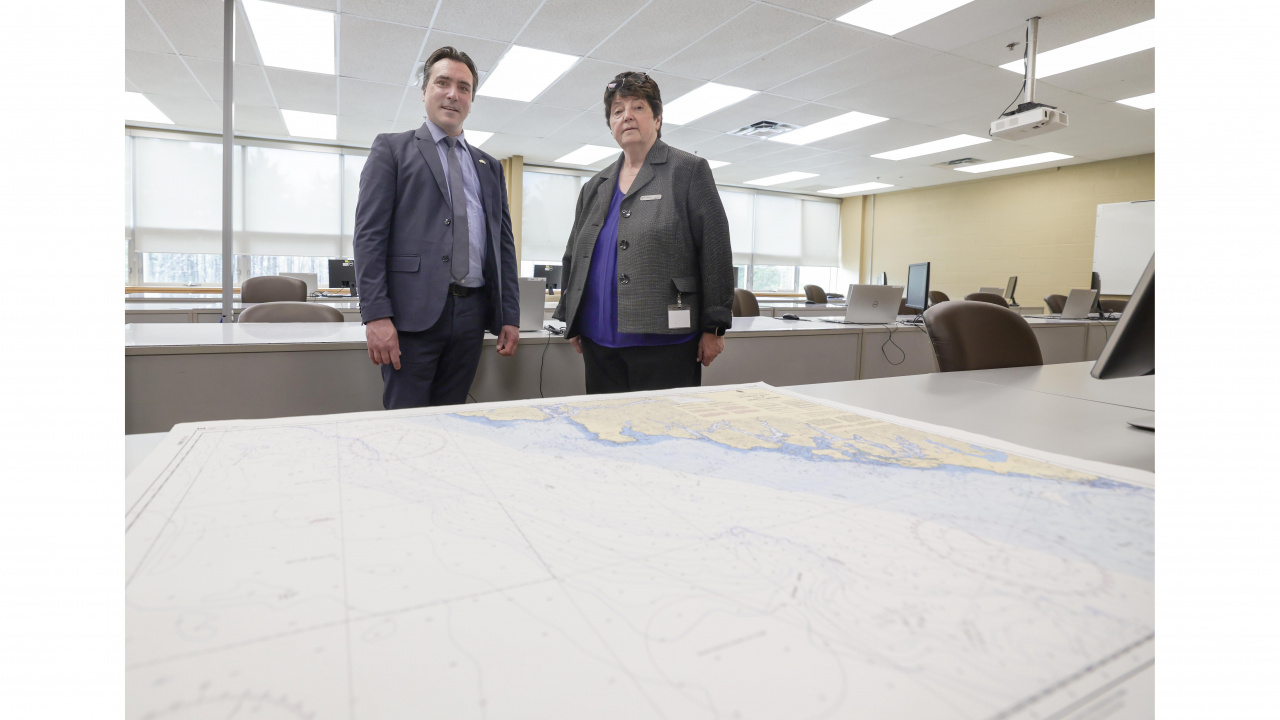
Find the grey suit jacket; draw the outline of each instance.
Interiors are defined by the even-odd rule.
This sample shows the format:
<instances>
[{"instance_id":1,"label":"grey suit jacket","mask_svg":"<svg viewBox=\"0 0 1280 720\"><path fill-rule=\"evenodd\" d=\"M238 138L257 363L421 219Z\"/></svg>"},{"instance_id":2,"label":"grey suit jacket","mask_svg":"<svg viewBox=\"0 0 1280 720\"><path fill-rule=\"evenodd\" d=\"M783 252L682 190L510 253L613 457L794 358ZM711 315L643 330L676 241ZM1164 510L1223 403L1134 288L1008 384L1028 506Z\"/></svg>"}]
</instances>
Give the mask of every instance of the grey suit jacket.
<instances>
[{"instance_id":1,"label":"grey suit jacket","mask_svg":"<svg viewBox=\"0 0 1280 720\"><path fill-rule=\"evenodd\" d=\"M391 316L397 330L414 332L428 329L436 322L444 305L451 280L450 257L452 246L451 208L447 177L430 132L424 125L417 130L376 136L361 175L353 239L361 315L364 322ZM515 251L503 170L497 159L468 144L480 181L488 244L484 265L484 292L488 293L491 312L485 327L496 336L504 325L519 325L519 293Z\"/></svg>"},{"instance_id":2,"label":"grey suit jacket","mask_svg":"<svg viewBox=\"0 0 1280 720\"><path fill-rule=\"evenodd\" d=\"M707 161L657 140L620 206L617 265L619 331L632 333L687 334L691 329L670 329L667 308L679 298L691 309L692 328L710 332L731 327L734 279L728 222ZM576 336L579 306L591 264L594 247L606 217L624 157L594 176L581 190L571 233L563 259L563 294L553 317L566 321L570 337Z\"/></svg>"}]
</instances>

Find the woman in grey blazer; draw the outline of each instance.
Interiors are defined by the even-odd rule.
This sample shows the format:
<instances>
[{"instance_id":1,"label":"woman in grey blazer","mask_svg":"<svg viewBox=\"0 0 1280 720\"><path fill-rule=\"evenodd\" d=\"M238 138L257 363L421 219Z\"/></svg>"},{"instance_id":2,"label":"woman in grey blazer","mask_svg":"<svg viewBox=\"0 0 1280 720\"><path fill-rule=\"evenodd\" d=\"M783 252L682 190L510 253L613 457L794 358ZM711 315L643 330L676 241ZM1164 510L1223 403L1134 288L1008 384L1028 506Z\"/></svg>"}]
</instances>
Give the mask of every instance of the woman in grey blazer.
<instances>
[{"instance_id":1,"label":"woman in grey blazer","mask_svg":"<svg viewBox=\"0 0 1280 720\"><path fill-rule=\"evenodd\" d=\"M643 72L623 72L605 87L604 102L607 124L623 153L616 163L598 173L582 188L563 260L564 291L553 317L567 322L567 336L584 358L587 393L610 393L701 385L701 366L708 366L724 350L723 332L730 327L734 277L727 219L707 161L661 142L662 102L657 83Z\"/></svg>"}]
</instances>

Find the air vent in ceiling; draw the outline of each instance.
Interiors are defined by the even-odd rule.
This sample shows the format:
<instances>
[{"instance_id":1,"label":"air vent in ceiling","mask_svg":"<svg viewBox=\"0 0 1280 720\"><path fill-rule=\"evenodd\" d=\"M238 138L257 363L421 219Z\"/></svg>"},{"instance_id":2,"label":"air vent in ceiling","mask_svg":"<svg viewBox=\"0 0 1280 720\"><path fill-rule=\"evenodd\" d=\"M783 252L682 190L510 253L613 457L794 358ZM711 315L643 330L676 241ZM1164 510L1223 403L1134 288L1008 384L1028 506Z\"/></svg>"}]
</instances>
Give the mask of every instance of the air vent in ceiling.
<instances>
[{"instance_id":1,"label":"air vent in ceiling","mask_svg":"<svg viewBox=\"0 0 1280 720\"><path fill-rule=\"evenodd\" d=\"M970 157L962 158L934 164L931 166L946 169L954 168L977 164L981 163L986 161Z\"/></svg>"},{"instance_id":2,"label":"air vent in ceiling","mask_svg":"<svg viewBox=\"0 0 1280 720\"><path fill-rule=\"evenodd\" d=\"M749 137L761 137L765 138L775 136L798 129L798 126L772 121L759 121L733 131L728 134Z\"/></svg>"}]
</instances>

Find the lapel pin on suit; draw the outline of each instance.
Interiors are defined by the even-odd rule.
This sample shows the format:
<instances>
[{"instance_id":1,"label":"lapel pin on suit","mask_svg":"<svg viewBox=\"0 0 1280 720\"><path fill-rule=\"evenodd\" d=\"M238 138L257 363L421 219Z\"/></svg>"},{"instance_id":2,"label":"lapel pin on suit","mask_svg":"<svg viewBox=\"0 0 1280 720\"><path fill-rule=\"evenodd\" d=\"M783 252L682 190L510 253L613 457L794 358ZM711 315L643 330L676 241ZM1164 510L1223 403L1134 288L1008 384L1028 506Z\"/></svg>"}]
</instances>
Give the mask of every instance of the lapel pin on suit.
<instances>
[{"instance_id":1,"label":"lapel pin on suit","mask_svg":"<svg viewBox=\"0 0 1280 720\"><path fill-rule=\"evenodd\" d=\"M478 161L480 164L487 165L487 161L484 159L479 159Z\"/></svg>"}]
</instances>

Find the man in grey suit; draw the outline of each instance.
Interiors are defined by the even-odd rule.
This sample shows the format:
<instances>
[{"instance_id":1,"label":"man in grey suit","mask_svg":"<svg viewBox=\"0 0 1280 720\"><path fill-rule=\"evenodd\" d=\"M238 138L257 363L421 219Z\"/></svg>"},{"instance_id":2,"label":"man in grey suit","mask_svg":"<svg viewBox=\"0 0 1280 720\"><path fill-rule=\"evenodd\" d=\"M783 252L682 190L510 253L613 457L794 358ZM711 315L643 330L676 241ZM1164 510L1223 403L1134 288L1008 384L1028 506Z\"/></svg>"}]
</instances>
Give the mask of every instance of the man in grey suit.
<instances>
[{"instance_id":1,"label":"man in grey suit","mask_svg":"<svg viewBox=\"0 0 1280 720\"><path fill-rule=\"evenodd\" d=\"M423 98L428 120L416 131L377 135L361 175L354 231L356 273L370 359L381 367L384 380L383 406L390 409L463 403L476 373L485 329L497 336L497 353L512 356L518 344L519 303L516 258L503 171L497 159L468 144L462 130L479 80L474 64L466 54L447 46L434 51L424 67Z\"/></svg>"}]
</instances>

